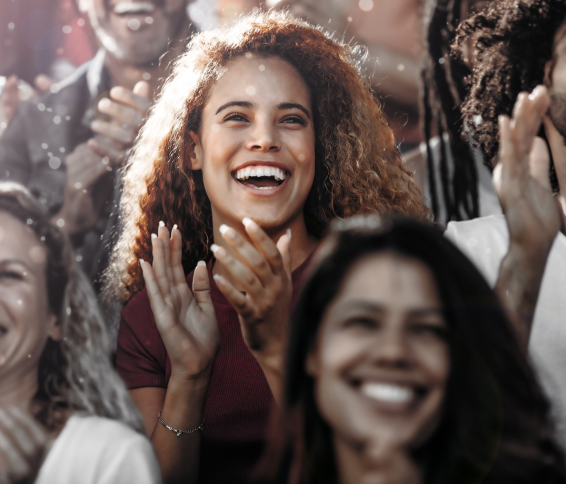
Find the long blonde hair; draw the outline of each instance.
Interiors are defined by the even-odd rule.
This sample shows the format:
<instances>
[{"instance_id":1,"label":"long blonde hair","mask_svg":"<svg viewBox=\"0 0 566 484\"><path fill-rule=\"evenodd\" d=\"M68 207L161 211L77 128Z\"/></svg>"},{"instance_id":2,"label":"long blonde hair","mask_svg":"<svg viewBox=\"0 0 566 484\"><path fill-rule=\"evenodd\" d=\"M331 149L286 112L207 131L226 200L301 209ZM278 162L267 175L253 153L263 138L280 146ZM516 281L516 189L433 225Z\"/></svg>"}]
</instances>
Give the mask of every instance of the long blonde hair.
<instances>
[{"instance_id":1,"label":"long blonde hair","mask_svg":"<svg viewBox=\"0 0 566 484\"><path fill-rule=\"evenodd\" d=\"M185 150L193 143L188 131L198 131L202 111L212 85L222 76L223 68L230 60L246 55L283 58L294 66L304 79L311 92L315 127L315 178L304 208L308 228L316 235L322 234L331 220L365 212L396 212L419 217L429 217L429 210L395 148L393 134L379 105L361 71L363 51L332 39L329 34L285 12L267 12L247 16L232 27L201 33L193 38L186 51L176 62L173 73L166 82L135 147L125 172L121 211L123 229L106 276L106 298L110 294L126 302L144 286L138 259L151 260L151 233L156 231L160 220L170 228L177 223L183 238L183 265L186 271L191 271L199 258L208 258L212 235L212 220L210 204L204 188L201 171L193 171Z\"/></svg>"}]
</instances>

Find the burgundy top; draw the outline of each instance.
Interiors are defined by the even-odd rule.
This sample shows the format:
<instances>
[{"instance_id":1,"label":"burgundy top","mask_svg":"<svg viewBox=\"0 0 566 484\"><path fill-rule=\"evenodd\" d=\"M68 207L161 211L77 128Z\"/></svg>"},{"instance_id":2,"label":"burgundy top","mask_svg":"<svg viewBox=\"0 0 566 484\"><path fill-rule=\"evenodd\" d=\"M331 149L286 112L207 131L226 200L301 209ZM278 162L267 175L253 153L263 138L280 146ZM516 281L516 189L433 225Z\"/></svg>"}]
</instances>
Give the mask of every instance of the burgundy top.
<instances>
[{"instance_id":1,"label":"burgundy top","mask_svg":"<svg viewBox=\"0 0 566 484\"><path fill-rule=\"evenodd\" d=\"M245 483L251 481L254 466L259 459L266 441L270 412L275 404L266 379L260 366L248 349L243 339L237 313L213 281L210 262L208 266L211 288L211 295L220 331L220 348L216 358L206 400L203 419L205 423L201 441L200 483ZM157 387L166 388L171 374L171 364L154 319L146 289L144 289L129 302L122 313L118 337L117 360L117 370L129 389L144 387ZM300 286L312 257L312 253L292 274L293 294L293 309L298 299ZM192 289L193 271L187 277L187 282Z\"/></svg>"}]
</instances>

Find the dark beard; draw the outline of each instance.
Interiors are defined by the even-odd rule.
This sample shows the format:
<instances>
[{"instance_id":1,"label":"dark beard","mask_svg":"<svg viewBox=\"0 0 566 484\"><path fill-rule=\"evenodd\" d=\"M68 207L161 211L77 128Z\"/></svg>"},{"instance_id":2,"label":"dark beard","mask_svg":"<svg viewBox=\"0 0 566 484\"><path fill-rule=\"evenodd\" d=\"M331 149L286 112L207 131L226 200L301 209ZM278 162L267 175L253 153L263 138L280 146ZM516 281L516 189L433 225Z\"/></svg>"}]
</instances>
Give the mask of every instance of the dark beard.
<instances>
[{"instance_id":1,"label":"dark beard","mask_svg":"<svg viewBox=\"0 0 566 484\"><path fill-rule=\"evenodd\" d=\"M550 101L549 116L551 120L555 127L562 137L565 145L566 145L566 93L552 93L550 96Z\"/></svg>"}]
</instances>

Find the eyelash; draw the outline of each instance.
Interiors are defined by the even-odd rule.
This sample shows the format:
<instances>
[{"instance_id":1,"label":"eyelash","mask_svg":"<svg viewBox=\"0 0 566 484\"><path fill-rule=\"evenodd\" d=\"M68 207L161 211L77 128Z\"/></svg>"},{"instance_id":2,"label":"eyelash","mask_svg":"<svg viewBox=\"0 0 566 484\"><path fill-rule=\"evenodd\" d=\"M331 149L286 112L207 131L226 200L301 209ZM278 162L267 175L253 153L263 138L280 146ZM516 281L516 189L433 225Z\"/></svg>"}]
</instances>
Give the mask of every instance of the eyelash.
<instances>
[{"instance_id":1,"label":"eyelash","mask_svg":"<svg viewBox=\"0 0 566 484\"><path fill-rule=\"evenodd\" d=\"M8 278L17 280L21 280L24 278L23 277L20 273L13 271L0 271L0 278Z\"/></svg>"},{"instance_id":2,"label":"eyelash","mask_svg":"<svg viewBox=\"0 0 566 484\"><path fill-rule=\"evenodd\" d=\"M227 116L224 120L225 121L234 121L238 122L247 121L249 120L242 114L240 113L235 113ZM295 122L304 126L305 125L305 121L299 116L289 116L281 122L285 123L290 120L294 121ZM240 118L241 119L236 119L236 118ZM286 123L289 124L291 123Z\"/></svg>"}]
</instances>

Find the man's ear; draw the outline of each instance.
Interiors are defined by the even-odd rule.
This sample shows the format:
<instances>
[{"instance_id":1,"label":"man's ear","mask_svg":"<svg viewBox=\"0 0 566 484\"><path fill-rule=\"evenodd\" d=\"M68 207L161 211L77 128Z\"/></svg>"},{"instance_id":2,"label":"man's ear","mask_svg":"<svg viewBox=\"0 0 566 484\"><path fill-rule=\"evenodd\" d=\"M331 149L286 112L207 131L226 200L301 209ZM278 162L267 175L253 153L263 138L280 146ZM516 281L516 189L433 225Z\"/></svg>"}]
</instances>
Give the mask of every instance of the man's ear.
<instances>
[{"instance_id":1,"label":"man's ear","mask_svg":"<svg viewBox=\"0 0 566 484\"><path fill-rule=\"evenodd\" d=\"M60 341L62 337L62 326L58 319L54 314L50 314L48 322L48 335L55 341Z\"/></svg>"},{"instance_id":2,"label":"man's ear","mask_svg":"<svg viewBox=\"0 0 566 484\"><path fill-rule=\"evenodd\" d=\"M545 86L550 89L552 82L551 75L552 77L552 72L554 65L554 60L552 59L545 64L544 74L544 78L543 82L544 86Z\"/></svg>"},{"instance_id":3,"label":"man's ear","mask_svg":"<svg viewBox=\"0 0 566 484\"><path fill-rule=\"evenodd\" d=\"M198 134L192 131L189 131L189 135L191 136L193 142L186 148L186 155L190 161L192 170L202 170L203 153L202 146Z\"/></svg>"}]
</instances>

